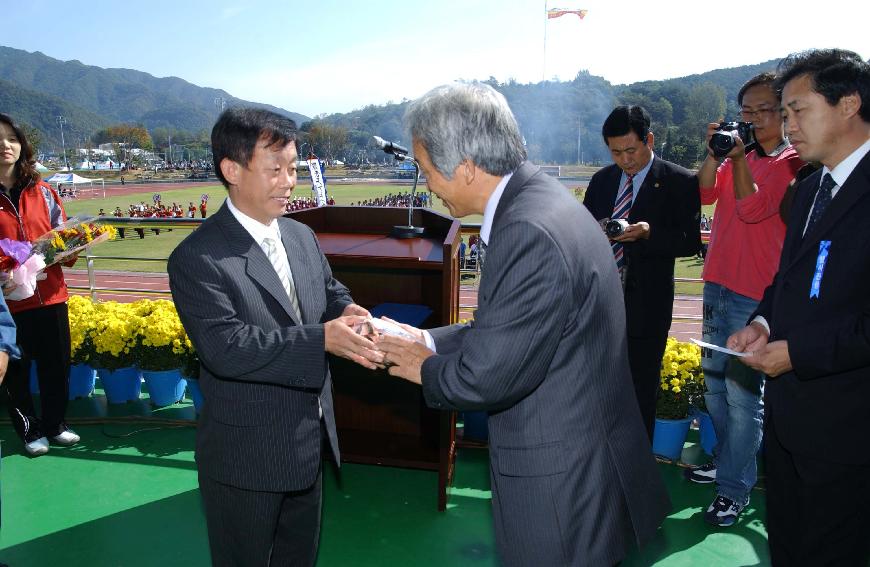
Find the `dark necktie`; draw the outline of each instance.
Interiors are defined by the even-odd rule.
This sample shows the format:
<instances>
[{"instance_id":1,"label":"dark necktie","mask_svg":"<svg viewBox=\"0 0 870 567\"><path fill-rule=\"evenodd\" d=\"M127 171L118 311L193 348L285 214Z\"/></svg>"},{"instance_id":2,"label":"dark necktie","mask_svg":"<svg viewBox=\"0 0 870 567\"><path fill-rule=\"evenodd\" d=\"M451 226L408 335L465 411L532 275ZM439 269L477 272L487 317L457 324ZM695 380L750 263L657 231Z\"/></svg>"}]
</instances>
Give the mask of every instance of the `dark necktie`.
<instances>
[{"instance_id":1,"label":"dark necktie","mask_svg":"<svg viewBox=\"0 0 870 567\"><path fill-rule=\"evenodd\" d=\"M487 245L481 238L478 245L478 257L479 269L482 270L485 259Z\"/></svg>"},{"instance_id":2,"label":"dark necktie","mask_svg":"<svg viewBox=\"0 0 870 567\"><path fill-rule=\"evenodd\" d=\"M627 219L629 215L633 200L633 179L634 175L627 175L627 181L620 192L614 207L612 219ZM624 249L623 244L619 242L612 242L612 248L616 263L621 272L625 266Z\"/></svg>"},{"instance_id":3,"label":"dark necktie","mask_svg":"<svg viewBox=\"0 0 870 567\"><path fill-rule=\"evenodd\" d=\"M814 226L823 215L825 211L832 199L832 190L836 185L836 183L828 172L824 177L819 188L813 208L810 214L809 220L804 234L805 236L810 234Z\"/></svg>"}]
</instances>

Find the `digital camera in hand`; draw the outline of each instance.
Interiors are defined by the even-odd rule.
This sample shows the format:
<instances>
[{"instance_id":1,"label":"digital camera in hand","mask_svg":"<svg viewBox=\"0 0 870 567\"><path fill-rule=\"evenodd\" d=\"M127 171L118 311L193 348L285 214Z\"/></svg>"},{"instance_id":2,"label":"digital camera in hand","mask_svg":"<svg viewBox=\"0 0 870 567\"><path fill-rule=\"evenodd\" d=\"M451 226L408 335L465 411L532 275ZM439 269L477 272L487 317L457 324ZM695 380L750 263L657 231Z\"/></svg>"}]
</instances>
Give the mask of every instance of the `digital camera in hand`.
<instances>
[{"instance_id":1,"label":"digital camera in hand","mask_svg":"<svg viewBox=\"0 0 870 567\"><path fill-rule=\"evenodd\" d=\"M604 228L605 234L610 238L615 238L622 235L625 231L629 224L626 219L611 219L605 223Z\"/></svg>"},{"instance_id":2,"label":"digital camera in hand","mask_svg":"<svg viewBox=\"0 0 870 567\"><path fill-rule=\"evenodd\" d=\"M718 159L724 158L736 145L736 137L739 137L746 146L753 140L754 125L749 122L721 122L719 126L711 138L709 144L714 156Z\"/></svg>"}]
</instances>

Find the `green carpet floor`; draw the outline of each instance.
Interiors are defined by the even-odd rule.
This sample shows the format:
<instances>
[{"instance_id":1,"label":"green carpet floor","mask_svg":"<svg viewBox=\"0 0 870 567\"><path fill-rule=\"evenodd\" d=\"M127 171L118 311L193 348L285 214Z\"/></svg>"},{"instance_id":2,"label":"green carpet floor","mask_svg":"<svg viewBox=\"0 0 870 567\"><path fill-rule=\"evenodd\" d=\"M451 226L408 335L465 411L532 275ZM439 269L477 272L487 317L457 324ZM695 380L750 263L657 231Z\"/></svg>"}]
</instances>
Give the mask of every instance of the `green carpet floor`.
<instances>
[{"instance_id":1,"label":"green carpet floor","mask_svg":"<svg viewBox=\"0 0 870 567\"><path fill-rule=\"evenodd\" d=\"M170 420L193 418L192 408L186 403L152 412L147 400L109 407L101 395L71 403L70 414L75 419L145 415L164 419L161 425L142 423L75 424L83 442L72 448L52 448L48 456L28 458L9 424L0 426L2 449L2 528L0 532L0 561L15 567L193 567L210 565L205 526L199 498L193 454L195 428L173 425ZM455 478L446 513L435 510L436 474L429 472L350 464L325 468L323 524L318 566L497 566L494 546L486 449L463 448L459 451ZM659 467L675 505L656 539L646 548L635 552L623 563L627 566L744 566L769 565L762 492L758 490L737 525L727 529L715 529L702 522L702 511L713 497L712 488L684 481L679 466L662 463ZM702 457L693 431L683 453L683 461L699 462Z\"/></svg>"}]
</instances>

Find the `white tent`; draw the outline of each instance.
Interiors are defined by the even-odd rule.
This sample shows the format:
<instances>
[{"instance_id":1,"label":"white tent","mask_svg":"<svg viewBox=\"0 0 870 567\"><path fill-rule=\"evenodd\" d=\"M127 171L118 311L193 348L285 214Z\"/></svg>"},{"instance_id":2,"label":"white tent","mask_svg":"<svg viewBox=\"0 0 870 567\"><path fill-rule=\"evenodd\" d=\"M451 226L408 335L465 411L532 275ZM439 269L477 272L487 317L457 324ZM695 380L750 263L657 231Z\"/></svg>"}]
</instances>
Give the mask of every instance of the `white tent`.
<instances>
[{"instance_id":1,"label":"white tent","mask_svg":"<svg viewBox=\"0 0 870 567\"><path fill-rule=\"evenodd\" d=\"M48 171L48 168L47 168L42 164L40 162L36 162L35 167L36 170L40 172L44 172Z\"/></svg>"},{"instance_id":2,"label":"white tent","mask_svg":"<svg viewBox=\"0 0 870 567\"><path fill-rule=\"evenodd\" d=\"M80 163L76 169L81 170L112 170L118 168L120 166L111 160L99 161L93 161L85 160Z\"/></svg>"},{"instance_id":3,"label":"white tent","mask_svg":"<svg viewBox=\"0 0 870 567\"><path fill-rule=\"evenodd\" d=\"M91 179L85 178L73 173L62 173L58 172L47 179L45 181L59 188L63 185L72 185L73 189L72 194L74 197L79 185L88 184L92 190L94 187L94 182L102 182L103 197L105 197L105 183L102 178L96 179Z\"/></svg>"}]
</instances>

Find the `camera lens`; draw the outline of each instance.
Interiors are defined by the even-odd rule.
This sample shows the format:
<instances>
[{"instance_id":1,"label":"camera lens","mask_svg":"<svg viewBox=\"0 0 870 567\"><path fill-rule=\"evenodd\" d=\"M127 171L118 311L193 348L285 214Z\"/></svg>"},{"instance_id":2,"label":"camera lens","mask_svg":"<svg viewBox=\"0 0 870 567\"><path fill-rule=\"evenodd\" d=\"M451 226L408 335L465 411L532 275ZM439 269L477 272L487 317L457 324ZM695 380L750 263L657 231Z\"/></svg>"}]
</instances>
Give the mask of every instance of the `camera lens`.
<instances>
[{"instance_id":1,"label":"camera lens","mask_svg":"<svg viewBox=\"0 0 870 567\"><path fill-rule=\"evenodd\" d=\"M605 231L606 235L610 238L614 238L619 236L623 234L625 230L628 226L628 221L624 219L612 219L606 223L605 227Z\"/></svg>"},{"instance_id":2,"label":"camera lens","mask_svg":"<svg viewBox=\"0 0 870 567\"><path fill-rule=\"evenodd\" d=\"M724 132L715 132L711 137L709 144L714 156L718 159L724 158L736 145L735 137L735 133L730 131L726 131Z\"/></svg>"}]
</instances>

